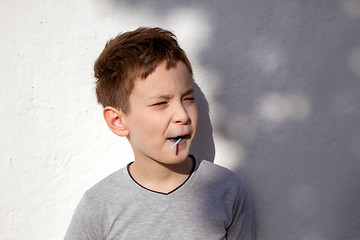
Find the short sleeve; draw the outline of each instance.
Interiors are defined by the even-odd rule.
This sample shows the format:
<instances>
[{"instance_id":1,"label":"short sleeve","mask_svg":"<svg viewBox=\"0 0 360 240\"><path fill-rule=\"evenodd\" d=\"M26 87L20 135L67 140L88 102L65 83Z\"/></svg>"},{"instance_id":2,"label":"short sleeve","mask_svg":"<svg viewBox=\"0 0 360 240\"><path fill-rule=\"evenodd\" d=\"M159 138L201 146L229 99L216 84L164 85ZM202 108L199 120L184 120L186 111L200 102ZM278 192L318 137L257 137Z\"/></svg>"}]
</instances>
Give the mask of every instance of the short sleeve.
<instances>
[{"instance_id":1,"label":"short sleeve","mask_svg":"<svg viewBox=\"0 0 360 240\"><path fill-rule=\"evenodd\" d=\"M233 213L233 220L230 226L227 230L227 240L254 240L254 231L252 215L251 208L248 195L246 190L243 184L239 189L237 194L237 198L234 204Z\"/></svg>"},{"instance_id":2,"label":"short sleeve","mask_svg":"<svg viewBox=\"0 0 360 240\"><path fill-rule=\"evenodd\" d=\"M101 232L101 224L96 217L95 218L93 213L94 209L89 203L85 194L77 206L67 231L64 240L92 240L103 239Z\"/></svg>"}]
</instances>

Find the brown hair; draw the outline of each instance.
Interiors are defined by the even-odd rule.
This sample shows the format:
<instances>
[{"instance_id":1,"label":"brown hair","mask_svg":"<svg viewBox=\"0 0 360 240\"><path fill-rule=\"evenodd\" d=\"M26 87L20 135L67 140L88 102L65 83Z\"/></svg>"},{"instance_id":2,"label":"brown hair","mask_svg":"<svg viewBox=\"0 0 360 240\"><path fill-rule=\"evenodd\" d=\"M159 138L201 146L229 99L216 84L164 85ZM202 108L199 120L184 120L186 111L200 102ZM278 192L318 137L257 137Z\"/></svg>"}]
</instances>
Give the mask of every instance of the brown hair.
<instances>
[{"instance_id":1,"label":"brown hair","mask_svg":"<svg viewBox=\"0 0 360 240\"><path fill-rule=\"evenodd\" d=\"M123 33L113 39L108 41L103 51L95 63L94 68L96 83L97 101L105 107L110 106L118 108L126 114L130 109L128 100L134 86L134 81L139 78L144 79L155 70L158 65L166 60L166 68L169 69L175 66L178 61L182 61L187 67L191 75L192 71L191 65L185 53L180 47L177 42L175 35L169 31L159 28L138 28L137 30Z\"/></svg>"}]
</instances>

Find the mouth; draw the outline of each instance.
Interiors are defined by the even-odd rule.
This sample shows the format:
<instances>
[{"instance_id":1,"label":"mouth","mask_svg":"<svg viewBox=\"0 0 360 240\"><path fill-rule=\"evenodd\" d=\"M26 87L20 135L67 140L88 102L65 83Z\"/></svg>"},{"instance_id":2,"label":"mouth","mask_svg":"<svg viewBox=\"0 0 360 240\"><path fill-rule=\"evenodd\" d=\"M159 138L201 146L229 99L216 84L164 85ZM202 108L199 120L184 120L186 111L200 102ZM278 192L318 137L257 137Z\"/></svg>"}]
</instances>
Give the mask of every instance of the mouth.
<instances>
[{"instance_id":1,"label":"mouth","mask_svg":"<svg viewBox=\"0 0 360 240\"><path fill-rule=\"evenodd\" d=\"M174 142L178 141L180 139L189 139L190 138L190 134L186 135L184 135L171 138L168 138L169 141Z\"/></svg>"}]
</instances>

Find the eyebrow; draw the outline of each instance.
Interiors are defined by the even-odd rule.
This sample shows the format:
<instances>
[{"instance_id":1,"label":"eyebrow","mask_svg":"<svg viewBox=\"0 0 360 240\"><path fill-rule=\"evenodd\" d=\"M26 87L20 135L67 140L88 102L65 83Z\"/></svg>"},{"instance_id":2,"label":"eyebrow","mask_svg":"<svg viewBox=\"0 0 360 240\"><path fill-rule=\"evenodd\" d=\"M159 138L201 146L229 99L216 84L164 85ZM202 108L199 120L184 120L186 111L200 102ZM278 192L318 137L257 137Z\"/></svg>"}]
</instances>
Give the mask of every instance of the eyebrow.
<instances>
[{"instance_id":1,"label":"eyebrow","mask_svg":"<svg viewBox=\"0 0 360 240\"><path fill-rule=\"evenodd\" d=\"M167 95L162 95L158 96L150 97L150 99L165 99L167 100L172 98L172 95L171 95L165 94ZM181 94L184 96L189 95L194 93L194 89L190 89L186 91L185 90L184 94Z\"/></svg>"},{"instance_id":2,"label":"eyebrow","mask_svg":"<svg viewBox=\"0 0 360 240\"><path fill-rule=\"evenodd\" d=\"M158 96L150 97L150 99L171 99L171 95L162 95Z\"/></svg>"},{"instance_id":3,"label":"eyebrow","mask_svg":"<svg viewBox=\"0 0 360 240\"><path fill-rule=\"evenodd\" d=\"M188 90L182 95L187 95L194 94L194 89L192 88Z\"/></svg>"}]
</instances>

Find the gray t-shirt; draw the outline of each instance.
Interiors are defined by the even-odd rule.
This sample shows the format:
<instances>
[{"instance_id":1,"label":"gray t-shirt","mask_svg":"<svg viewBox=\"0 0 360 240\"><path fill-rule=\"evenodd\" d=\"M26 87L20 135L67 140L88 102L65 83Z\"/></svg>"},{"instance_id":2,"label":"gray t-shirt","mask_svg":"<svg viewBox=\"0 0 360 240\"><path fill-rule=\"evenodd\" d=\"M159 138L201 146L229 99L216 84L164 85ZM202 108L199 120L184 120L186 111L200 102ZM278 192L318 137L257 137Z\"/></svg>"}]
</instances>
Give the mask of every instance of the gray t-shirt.
<instances>
[{"instance_id":1,"label":"gray t-shirt","mask_svg":"<svg viewBox=\"0 0 360 240\"><path fill-rule=\"evenodd\" d=\"M127 168L120 169L95 185L85 193L75 212L65 237L66 240L101 239L114 240L124 239L129 240L146 239L187 240L196 239L209 240L228 239L247 240L254 239L251 213L246 191L239 177L229 170L206 161L196 161L194 171L185 183L169 194L163 194L151 191L140 186L130 176Z\"/></svg>"}]
</instances>

